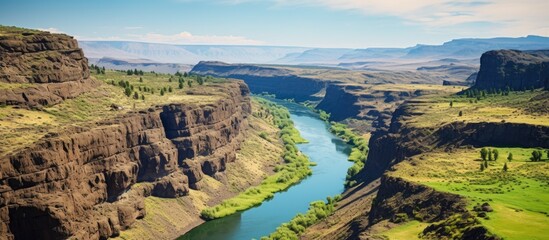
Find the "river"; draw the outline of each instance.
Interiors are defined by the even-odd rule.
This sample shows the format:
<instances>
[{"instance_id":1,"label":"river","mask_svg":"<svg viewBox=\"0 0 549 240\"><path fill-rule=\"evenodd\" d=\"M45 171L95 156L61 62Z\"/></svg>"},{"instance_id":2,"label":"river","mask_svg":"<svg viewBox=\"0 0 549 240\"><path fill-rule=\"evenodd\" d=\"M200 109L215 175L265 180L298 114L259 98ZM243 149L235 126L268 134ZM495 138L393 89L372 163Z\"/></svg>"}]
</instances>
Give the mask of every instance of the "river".
<instances>
[{"instance_id":1,"label":"river","mask_svg":"<svg viewBox=\"0 0 549 240\"><path fill-rule=\"evenodd\" d=\"M276 193L273 198L264 202L259 206L219 219L209 221L193 229L177 240L241 240L258 239L271 233L281 224L290 220L298 213L303 213L307 211L310 202L317 200L325 200L327 196L332 196L342 193L347 170L353 163L346 161L351 147L328 131L328 124L318 118L317 114L298 104L269 99L288 108L295 126L309 143L297 145L299 149L309 157L311 161L318 163L312 167L313 174L299 183L282 192Z\"/></svg>"}]
</instances>

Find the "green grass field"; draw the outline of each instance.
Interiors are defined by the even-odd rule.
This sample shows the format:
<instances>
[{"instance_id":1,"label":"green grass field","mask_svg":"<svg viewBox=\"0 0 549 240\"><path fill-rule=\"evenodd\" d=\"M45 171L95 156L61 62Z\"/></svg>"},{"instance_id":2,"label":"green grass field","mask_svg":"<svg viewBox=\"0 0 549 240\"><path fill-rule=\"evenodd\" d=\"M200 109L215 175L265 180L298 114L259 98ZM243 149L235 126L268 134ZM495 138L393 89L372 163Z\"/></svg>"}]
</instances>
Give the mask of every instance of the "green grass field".
<instances>
[{"instance_id":1,"label":"green grass field","mask_svg":"<svg viewBox=\"0 0 549 240\"><path fill-rule=\"evenodd\" d=\"M418 240L420 239L419 234L420 233L429 225L428 223L420 222L421 221L412 220L382 233L382 234L379 235L390 240L405 240L403 239L410 240Z\"/></svg>"},{"instance_id":2,"label":"green grass field","mask_svg":"<svg viewBox=\"0 0 549 240\"><path fill-rule=\"evenodd\" d=\"M453 95L442 97L431 97L423 99L423 103L414 104L415 112L422 114L411 119L406 122L417 127L436 127L444 125L451 122L461 121L470 122L503 122L522 123L549 126L549 115L547 111L547 97L538 97L547 93L537 90L535 91L511 92L508 96L494 95L489 95L479 100L475 98L469 98L464 95ZM461 110L463 116L458 116ZM449 105L451 101L453 106Z\"/></svg>"},{"instance_id":3,"label":"green grass field","mask_svg":"<svg viewBox=\"0 0 549 240\"><path fill-rule=\"evenodd\" d=\"M391 173L394 176L401 177L409 181L420 183L434 188L440 191L454 193L465 197L471 210L476 205L486 202L490 204L495 211L487 213L488 218L480 218L482 224L495 234L506 239L546 239L547 235L546 226L549 226L549 161L545 154L542 162L532 162L530 158L532 151L537 149L515 148L490 148L497 149L500 155L497 161L488 161L488 168L481 172L479 165L483 162L480 158L479 149L460 149L450 153L440 152L433 152L414 157L409 161L403 162L397 165L396 171ZM508 162L507 157L509 153L513 153L513 160ZM504 163L508 165L508 171L503 170Z\"/></svg>"}]
</instances>

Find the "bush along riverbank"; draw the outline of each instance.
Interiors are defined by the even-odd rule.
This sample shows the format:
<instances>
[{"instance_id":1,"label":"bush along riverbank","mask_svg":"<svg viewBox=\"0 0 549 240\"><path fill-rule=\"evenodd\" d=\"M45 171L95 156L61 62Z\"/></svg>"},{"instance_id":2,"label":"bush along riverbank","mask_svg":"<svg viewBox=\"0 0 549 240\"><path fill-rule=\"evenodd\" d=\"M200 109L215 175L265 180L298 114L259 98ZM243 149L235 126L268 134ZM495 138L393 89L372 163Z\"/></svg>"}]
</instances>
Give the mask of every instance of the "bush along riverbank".
<instances>
[{"instance_id":1,"label":"bush along riverbank","mask_svg":"<svg viewBox=\"0 0 549 240\"><path fill-rule=\"evenodd\" d=\"M224 217L239 211L245 210L260 204L265 200L273 197L275 193L284 190L297 183L304 178L312 174L310 166L312 165L307 156L301 153L295 144L304 143L308 142L300 136L299 131L295 128L289 112L286 108L264 99L260 98L254 98L253 100L258 102L261 108L257 115L270 121L280 129L279 136L284 145L284 151L282 157L285 163L274 167L275 174L271 175L264 179L260 185L248 189L244 192L217 205L203 210L201 213L202 218L209 220Z\"/></svg>"},{"instance_id":2,"label":"bush along riverbank","mask_svg":"<svg viewBox=\"0 0 549 240\"><path fill-rule=\"evenodd\" d=\"M330 215L334 210L337 205L337 202L342 198L338 195L334 197L327 197L327 202L321 201L322 200L311 202L308 211L304 214L298 213L293 219L277 228L275 232L271 233L268 237L262 237L261 240L278 240L280 239L295 240L299 239L299 235L304 232L306 228L316 223Z\"/></svg>"},{"instance_id":3,"label":"bush along riverbank","mask_svg":"<svg viewBox=\"0 0 549 240\"><path fill-rule=\"evenodd\" d=\"M330 132L341 138L349 144L353 146L350 154L347 160L354 162L353 166L348 169L346 177L345 186L347 188L352 187L356 185L356 181L351 180L364 166L368 153L368 140L352 131L352 130L345 125L340 123L331 122Z\"/></svg>"}]
</instances>

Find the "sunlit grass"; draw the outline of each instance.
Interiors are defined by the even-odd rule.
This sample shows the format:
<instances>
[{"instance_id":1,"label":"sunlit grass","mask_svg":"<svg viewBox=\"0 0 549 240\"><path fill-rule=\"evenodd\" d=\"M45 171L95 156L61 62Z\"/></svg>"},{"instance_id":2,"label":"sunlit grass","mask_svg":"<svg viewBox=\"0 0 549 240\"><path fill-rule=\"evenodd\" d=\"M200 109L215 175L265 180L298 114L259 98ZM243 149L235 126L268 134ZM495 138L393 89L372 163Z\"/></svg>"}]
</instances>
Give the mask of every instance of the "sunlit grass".
<instances>
[{"instance_id":1,"label":"sunlit grass","mask_svg":"<svg viewBox=\"0 0 549 240\"><path fill-rule=\"evenodd\" d=\"M480 170L480 149L460 149L450 153L440 152L429 153L414 157L409 161L405 161L397 165L395 172L391 172L392 176L402 177L407 180L427 185L440 191L454 193L465 197L468 201L471 210L477 204L487 202L494 208L494 212L488 212L488 219L481 219L482 224L486 226L490 231L506 239L545 239L546 231L542 230L544 226L549 226L549 164L544 153L544 162L530 162L531 152L537 149L519 148L490 148L497 149L500 155L497 161L488 161L488 168L483 171ZM507 158L510 152L513 156L513 160L508 162ZM504 163L508 165L508 171L503 171Z\"/></svg>"},{"instance_id":2,"label":"sunlit grass","mask_svg":"<svg viewBox=\"0 0 549 240\"><path fill-rule=\"evenodd\" d=\"M454 95L443 97L432 97L427 99L423 99L423 103L413 104L414 111L420 114L406 121L416 127L434 127L443 125L452 122L462 121L467 122L501 122L522 123L549 126L549 114L528 111L528 107L535 103L532 98L543 93L539 91L525 91L523 92L510 92L509 96L504 96L496 94L479 99L473 98L469 98L463 95ZM463 116L458 116L461 110ZM449 105L452 101L452 106Z\"/></svg>"}]
</instances>

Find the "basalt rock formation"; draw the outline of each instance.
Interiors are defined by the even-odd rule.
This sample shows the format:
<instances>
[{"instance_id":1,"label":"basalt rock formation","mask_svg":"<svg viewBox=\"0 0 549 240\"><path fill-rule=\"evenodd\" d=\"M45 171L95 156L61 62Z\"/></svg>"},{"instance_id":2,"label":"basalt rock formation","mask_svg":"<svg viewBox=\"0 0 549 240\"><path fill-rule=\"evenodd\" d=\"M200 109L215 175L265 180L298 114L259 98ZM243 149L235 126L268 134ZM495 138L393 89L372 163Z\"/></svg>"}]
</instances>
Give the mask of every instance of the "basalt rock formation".
<instances>
[{"instance_id":1,"label":"basalt rock formation","mask_svg":"<svg viewBox=\"0 0 549 240\"><path fill-rule=\"evenodd\" d=\"M505 50L499 50L497 51L490 51L483 54L481 58L481 66L474 87L480 89L504 89L508 87L513 90L527 90L533 88L544 88L549 89L549 50L531 51Z\"/></svg>"},{"instance_id":2,"label":"basalt rock formation","mask_svg":"<svg viewBox=\"0 0 549 240\"><path fill-rule=\"evenodd\" d=\"M0 234L10 239L56 239L74 237L81 239L102 239L118 235L120 231L129 227L136 219L145 217L144 200L145 196L176 197L187 195L189 188L198 188L198 184L204 175L215 176L224 170L227 163L235 160L235 153L242 139L240 132L251 110L248 87L241 82L230 82L226 88L228 97L212 105L200 106L190 106L179 104L160 106L98 123L96 127L70 129L61 134L44 138L33 146L0 159Z\"/></svg>"},{"instance_id":3,"label":"basalt rock formation","mask_svg":"<svg viewBox=\"0 0 549 240\"><path fill-rule=\"evenodd\" d=\"M365 194L359 188L374 188L378 190L372 193L375 197L367 211L361 213L342 228L333 232L328 236L341 236L345 239L367 239L376 233L369 233L372 226L385 220L398 223L400 218L409 219L418 219L425 222L434 222L446 219L451 216L463 215L466 220L468 215L463 198L453 194L440 192L417 183L413 183L391 175L392 166L417 155L438 149L446 150L466 146L472 146L478 148L488 146L500 147L549 148L549 127L529 124L501 122L452 122L441 127L425 128L419 128L405 122L414 116L422 113L416 111L415 105L427 104L421 99L407 101L398 107L393 114L390 127L386 129L379 129L373 133L369 143L369 153L364 168L352 179L362 184L356 189L352 189L344 194L344 198L353 198L355 193ZM463 235L471 239L497 239L485 228L472 223L464 223L466 231ZM437 232L444 226L432 225L422 233L435 238L441 238ZM343 211L347 211L349 207L345 206ZM323 237L320 239L328 239L331 237ZM421 161L420 158L413 161Z\"/></svg>"},{"instance_id":4,"label":"basalt rock formation","mask_svg":"<svg viewBox=\"0 0 549 240\"><path fill-rule=\"evenodd\" d=\"M211 105L189 105L178 103L152 107L138 112L131 112L77 127L65 127L62 132L50 133L30 146L7 153L0 154L0 235L0 239L104 239L115 236L146 214L144 199L148 196L171 198L188 195L189 189L199 189L202 178L206 175L221 179L227 163L234 161L243 138L242 129L247 126L247 118L251 111L248 87L241 81L223 83L221 99ZM0 84L0 104L36 107L55 104L93 89L98 83L90 77L86 59L73 38L65 35L8 27L0 27Z\"/></svg>"},{"instance_id":5,"label":"basalt rock formation","mask_svg":"<svg viewBox=\"0 0 549 240\"><path fill-rule=\"evenodd\" d=\"M261 66L238 64L228 64L220 62L210 62L202 61L193 67L191 73L205 75L209 75L217 77L234 78L244 80L253 93L266 93L275 94L277 98L284 99L294 99L300 103L307 100L316 101L322 98L316 95L325 88L326 82L316 79L297 76L284 69Z\"/></svg>"},{"instance_id":6,"label":"basalt rock formation","mask_svg":"<svg viewBox=\"0 0 549 240\"><path fill-rule=\"evenodd\" d=\"M370 181L379 177L391 166L412 156L429 151L435 148L448 149L469 145L477 148L486 146L503 147L520 147L529 148L536 147L549 148L549 127L544 126L515 123L493 122L455 122L447 124L439 128L417 128L404 124L404 120L419 113L414 111L414 104L422 104L426 102L409 100L398 108L393 115L391 125L388 130L379 130L373 133L369 145L369 154L363 171L356 176L357 180Z\"/></svg>"},{"instance_id":7,"label":"basalt rock formation","mask_svg":"<svg viewBox=\"0 0 549 240\"><path fill-rule=\"evenodd\" d=\"M0 104L33 106L56 104L68 98L73 98L93 88L98 83L89 78L88 62L75 39L63 34L53 34L45 32L7 27L0 27L0 36L0 83L5 83L8 87L0 90Z\"/></svg>"},{"instance_id":8,"label":"basalt rock formation","mask_svg":"<svg viewBox=\"0 0 549 240\"><path fill-rule=\"evenodd\" d=\"M369 85L349 84L329 84L326 89L326 94L322 101L317 105L317 109L320 109L330 113L330 121L341 121L350 118L364 120L372 122L372 130L380 128L388 128L390 123L392 112L401 104L408 99L426 94L429 91L421 90L405 90L379 89L374 86Z\"/></svg>"}]
</instances>

